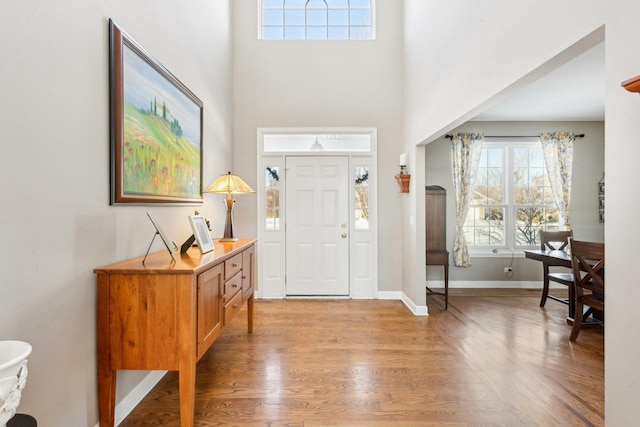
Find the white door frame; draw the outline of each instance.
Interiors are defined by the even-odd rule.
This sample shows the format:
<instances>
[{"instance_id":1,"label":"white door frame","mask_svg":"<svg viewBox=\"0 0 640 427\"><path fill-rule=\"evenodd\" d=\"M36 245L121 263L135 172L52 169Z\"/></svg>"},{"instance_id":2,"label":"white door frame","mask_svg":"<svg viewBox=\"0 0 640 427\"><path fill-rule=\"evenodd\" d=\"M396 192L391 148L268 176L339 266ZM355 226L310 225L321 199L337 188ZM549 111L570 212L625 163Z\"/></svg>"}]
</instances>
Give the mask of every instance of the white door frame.
<instances>
[{"instance_id":1,"label":"white door frame","mask_svg":"<svg viewBox=\"0 0 640 427\"><path fill-rule=\"evenodd\" d=\"M341 155L349 157L349 169L353 184L349 186L349 198L350 222L349 226L350 246L350 287L349 298L375 299L378 295L377 231L378 227L377 196L377 130L373 128L258 128L257 133L257 168L257 238L257 282L256 297L261 298L286 298L286 249L285 226L286 186L285 159L287 155L321 156ZM305 147L288 151L269 148L265 151L265 137L277 135L300 135L305 136L320 135L335 135L350 134L367 135L370 141L367 149L359 149L351 151L340 149L315 152ZM369 227L365 230L355 229L355 167L366 166L369 171ZM265 207L266 167L279 169L279 192L280 212L278 226L267 229Z\"/></svg>"}]
</instances>

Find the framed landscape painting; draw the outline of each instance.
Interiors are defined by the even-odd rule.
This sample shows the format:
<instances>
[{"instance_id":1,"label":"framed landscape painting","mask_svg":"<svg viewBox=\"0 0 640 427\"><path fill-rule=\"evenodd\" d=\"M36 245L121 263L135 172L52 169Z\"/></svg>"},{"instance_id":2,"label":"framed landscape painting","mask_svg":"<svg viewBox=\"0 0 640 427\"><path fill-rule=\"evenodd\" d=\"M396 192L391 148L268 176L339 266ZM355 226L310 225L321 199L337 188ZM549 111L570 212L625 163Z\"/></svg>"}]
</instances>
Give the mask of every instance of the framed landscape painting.
<instances>
[{"instance_id":1,"label":"framed landscape painting","mask_svg":"<svg viewBox=\"0 0 640 427\"><path fill-rule=\"evenodd\" d=\"M192 92L112 21L110 19L110 84L111 108L110 112L111 130L111 204L202 204L202 136L203 104Z\"/></svg>"}]
</instances>

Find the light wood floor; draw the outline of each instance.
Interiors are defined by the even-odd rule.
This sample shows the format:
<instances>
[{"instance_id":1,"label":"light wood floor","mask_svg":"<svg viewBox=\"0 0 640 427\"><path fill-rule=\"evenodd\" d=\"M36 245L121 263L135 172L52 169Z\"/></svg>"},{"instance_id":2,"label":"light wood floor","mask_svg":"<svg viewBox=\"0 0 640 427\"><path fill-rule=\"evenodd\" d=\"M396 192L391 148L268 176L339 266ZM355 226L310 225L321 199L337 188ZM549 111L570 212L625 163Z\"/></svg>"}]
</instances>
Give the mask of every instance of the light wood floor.
<instances>
[{"instance_id":1,"label":"light wood floor","mask_svg":"<svg viewBox=\"0 0 640 427\"><path fill-rule=\"evenodd\" d=\"M468 292L453 290L446 312L439 296L429 299L429 317L416 317L399 301L377 300L256 300L254 334L246 333L246 311L236 316L197 366L196 426L588 426L604 426L604 329L582 330L576 343L568 342L570 327L566 324L567 306L549 299L545 308L538 307L540 290L497 291L489 290ZM177 373L170 371L120 426L179 426Z\"/></svg>"}]
</instances>

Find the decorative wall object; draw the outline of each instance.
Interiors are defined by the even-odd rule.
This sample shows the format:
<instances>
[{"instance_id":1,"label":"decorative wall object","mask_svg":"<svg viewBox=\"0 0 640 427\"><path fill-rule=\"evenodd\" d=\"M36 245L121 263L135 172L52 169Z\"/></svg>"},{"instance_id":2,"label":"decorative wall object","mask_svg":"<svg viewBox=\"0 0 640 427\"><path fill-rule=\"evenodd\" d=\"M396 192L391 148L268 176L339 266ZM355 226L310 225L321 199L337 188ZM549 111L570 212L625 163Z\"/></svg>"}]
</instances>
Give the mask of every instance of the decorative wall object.
<instances>
[{"instance_id":1,"label":"decorative wall object","mask_svg":"<svg viewBox=\"0 0 640 427\"><path fill-rule=\"evenodd\" d=\"M110 21L111 159L111 204L133 203L140 204L202 204L202 194L202 136L203 104L192 92L112 21Z\"/></svg>"},{"instance_id":2,"label":"decorative wall object","mask_svg":"<svg viewBox=\"0 0 640 427\"><path fill-rule=\"evenodd\" d=\"M408 172L407 167L407 156L405 152L400 155L400 172L395 177L400 187L400 193L409 193L410 181L411 176Z\"/></svg>"}]
</instances>

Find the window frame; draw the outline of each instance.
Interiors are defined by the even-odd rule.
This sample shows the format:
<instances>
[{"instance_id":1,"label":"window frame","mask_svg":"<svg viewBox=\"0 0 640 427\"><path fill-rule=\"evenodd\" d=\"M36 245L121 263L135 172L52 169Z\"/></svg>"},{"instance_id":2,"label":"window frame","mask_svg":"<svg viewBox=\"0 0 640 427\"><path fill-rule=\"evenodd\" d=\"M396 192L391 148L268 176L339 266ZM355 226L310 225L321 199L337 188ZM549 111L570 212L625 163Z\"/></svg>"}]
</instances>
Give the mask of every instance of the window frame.
<instances>
[{"instance_id":1,"label":"window frame","mask_svg":"<svg viewBox=\"0 0 640 427\"><path fill-rule=\"evenodd\" d=\"M367 0L369 3L369 8L355 7L351 7L350 0L346 0L348 4L347 8L332 8L328 3L325 9L327 21L325 25L317 25L307 24L307 10L323 10L315 8L307 9L306 4L304 9L298 8L285 8L285 0L282 0L283 8L270 8L265 10L277 11L281 11L282 15L282 25L267 25L268 28L282 28L282 38L265 38L264 35L264 0L258 0L258 9L257 30L258 40L271 41L343 41L371 41L376 39L375 24L376 20L375 11L375 0ZM287 10L304 12L304 25L293 25L287 26L285 14ZM329 25L329 16L331 11L347 11L348 25ZM364 11L369 10L370 20L369 26L352 24L352 11ZM303 29L304 34L304 38L286 38L286 28L298 28ZM346 28L348 35L346 38L330 38L329 33L331 28ZM326 29L326 38L308 38L308 29L319 29L317 28ZM352 38L353 30L369 28L370 37L366 38ZM332 0L322 0L326 2Z\"/></svg>"},{"instance_id":2,"label":"window frame","mask_svg":"<svg viewBox=\"0 0 640 427\"><path fill-rule=\"evenodd\" d=\"M538 248L540 244L528 245L517 245L516 238L516 210L525 207L533 207L556 208L554 202L537 204L516 204L514 190L515 185L514 172L516 167L515 162L515 150L519 148L534 148L543 151L539 141L485 141L483 143L482 150L493 148L499 148L503 150L502 154L503 174L502 178L503 186L503 203L487 205L486 208L504 208L504 217L503 221L504 235L504 244L472 244L468 243L468 248L471 255L486 255L490 254L498 256L511 256L512 253L522 255L525 250ZM546 165L543 164L544 174L546 174ZM470 211L475 206L470 203Z\"/></svg>"}]
</instances>

